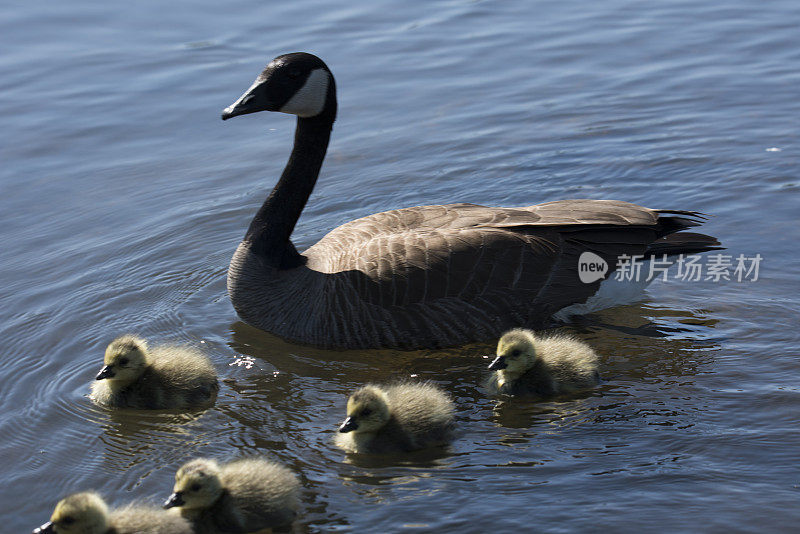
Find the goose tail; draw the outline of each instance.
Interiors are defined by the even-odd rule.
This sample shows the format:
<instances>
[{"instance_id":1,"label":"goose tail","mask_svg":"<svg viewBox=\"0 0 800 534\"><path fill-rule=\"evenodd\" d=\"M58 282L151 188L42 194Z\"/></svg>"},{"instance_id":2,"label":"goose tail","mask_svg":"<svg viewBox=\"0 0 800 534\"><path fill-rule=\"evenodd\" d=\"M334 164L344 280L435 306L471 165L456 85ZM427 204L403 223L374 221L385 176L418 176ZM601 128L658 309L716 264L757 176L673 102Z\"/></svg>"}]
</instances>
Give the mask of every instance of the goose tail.
<instances>
[{"instance_id":1,"label":"goose tail","mask_svg":"<svg viewBox=\"0 0 800 534\"><path fill-rule=\"evenodd\" d=\"M715 250L724 250L724 248L716 238L704 234L688 232L671 233L649 244L645 256L654 255L666 255L693 254Z\"/></svg>"}]
</instances>

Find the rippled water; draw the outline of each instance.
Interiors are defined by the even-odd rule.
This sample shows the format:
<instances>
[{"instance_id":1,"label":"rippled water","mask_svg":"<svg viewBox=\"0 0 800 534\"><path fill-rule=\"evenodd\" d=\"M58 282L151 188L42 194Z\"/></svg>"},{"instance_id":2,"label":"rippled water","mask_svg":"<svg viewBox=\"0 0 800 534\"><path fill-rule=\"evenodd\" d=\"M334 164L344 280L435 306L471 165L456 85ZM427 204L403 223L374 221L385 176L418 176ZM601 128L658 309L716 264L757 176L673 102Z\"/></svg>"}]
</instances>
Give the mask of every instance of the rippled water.
<instances>
[{"instance_id":1,"label":"rippled water","mask_svg":"<svg viewBox=\"0 0 800 534\"><path fill-rule=\"evenodd\" d=\"M169 493L175 468L193 455L267 454L301 472L304 489L298 531L512 531L787 531L800 521L797 424L800 401L798 218L800 131L800 4L793 0L754 1L460 2L294 2L138 2L102 4L85 1L12 3L0 11L0 110L3 115L0 294L0 463L4 477L0 507L6 532L25 532L46 520L56 500L66 493L94 487L118 504L135 498L158 503ZM764 256L757 282L654 282L642 304L608 310L567 328L601 352L605 384L585 396L544 402L491 400L481 386L490 345L424 352L328 352L287 343L239 323L225 293L226 266L251 217L284 166L292 138L292 117L260 114L221 123L219 116L273 56L299 49L325 58L337 77L341 110L321 179L293 237L302 250L338 224L368 213L411 205L463 201L495 205L522 205L563 198L617 198L657 208L697 209L715 216L703 229L721 239L731 255ZM109 339L129 330L157 340L176 340L207 349L225 379L216 407L199 414L112 412L95 407L84 397ZM460 433L450 448L395 458L348 458L330 445L348 391L365 381L413 375L433 380L455 395Z\"/></svg>"}]
</instances>

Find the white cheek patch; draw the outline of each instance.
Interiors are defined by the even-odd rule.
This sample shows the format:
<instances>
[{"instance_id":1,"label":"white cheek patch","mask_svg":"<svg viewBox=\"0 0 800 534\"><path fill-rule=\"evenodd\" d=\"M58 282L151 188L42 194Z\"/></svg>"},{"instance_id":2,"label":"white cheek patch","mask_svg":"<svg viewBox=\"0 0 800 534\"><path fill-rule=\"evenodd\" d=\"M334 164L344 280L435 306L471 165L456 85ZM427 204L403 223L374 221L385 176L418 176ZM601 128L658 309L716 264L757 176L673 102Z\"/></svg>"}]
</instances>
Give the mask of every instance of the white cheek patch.
<instances>
[{"instance_id":1,"label":"white cheek patch","mask_svg":"<svg viewBox=\"0 0 800 534\"><path fill-rule=\"evenodd\" d=\"M322 112L326 101L329 79L328 73L323 69L316 69L310 73L305 83L295 94L279 111L286 113L293 114L303 118L315 116Z\"/></svg>"}]
</instances>

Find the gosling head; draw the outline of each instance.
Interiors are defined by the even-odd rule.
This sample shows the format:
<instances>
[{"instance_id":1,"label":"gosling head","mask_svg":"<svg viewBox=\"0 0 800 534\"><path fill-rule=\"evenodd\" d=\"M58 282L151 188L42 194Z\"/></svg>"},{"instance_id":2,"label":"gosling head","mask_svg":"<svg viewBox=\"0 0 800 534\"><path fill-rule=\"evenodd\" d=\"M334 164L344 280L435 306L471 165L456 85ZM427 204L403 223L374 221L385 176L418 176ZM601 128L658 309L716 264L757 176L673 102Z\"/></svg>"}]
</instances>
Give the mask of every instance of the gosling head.
<instances>
[{"instance_id":1,"label":"gosling head","mask_svg":"<svg viewBox=\"0 0 800 534\"><path fill-rule=\"evenodd\" d=\"M332 124L336 114L336 100L334 79L326 64L316 56L306 53L291 53L276 57L267 66L247 91L235 102L222 112L223 121L236 116L262 111L276 111L296 115L302 118L325 116Z\"/></svg>"},{"instance_id":2,"label":"gosling head","mask_svg":"<svg viewBox=\"0 0 800 534\"><path fill-rule=\"evenodd\" d=\"M222 494L223 489L220 477L220 468L216 461L202 458L198 458L185 464L176 472L173 492L163 505L164 508L181 507L188 510L209 508Z\"/></svg>"},{"instance_id":3,"label":"gosling head","mask_svg":"<svg viewBox=\"0 0 800 534\"><path fill-rule=\"evenodd\" d=\"M43 534L47 533L62 534L104 534L108 529L108 507L100 496L94 493L85 492L71 495L63 499L57 504L49 522L44 524L33 531L33 534Z\"/></svg>"},{"instance_id":4,"label":"gosling head","mask_svg":"<svg viewBox=\"0 0 800 534\"><path fill-rule=\"evenodd\" d=\"M347 404L347 417L339 428L339 432L344 433L350 432L359 433L366 433L375 432L385 425L390 420L390 413L386 396L384 392L373 386L366 386L354 392L350 397Z\"/></svg>"},{"instance_id":5,"label":"gosling head","mask_svg":"<svg viewBox=\"0 0 800 534\"><path fill-rule=\"evenodd\" d=\"M508 332L503 335L498 342L496 353L496 357L491 363L488 368L506 376L517 376L522 374L533 366L537 358L534 342L534 337L532 333L528 331L520 329L516 329Z\"/></svg>"},{"instance_id":6,"label":"gosling head","mask_svg":"<svg viewBox=\"0 0 800 534\"><path fill-rule=\"evenodd\" d=\"M123 385L136 380L144 371L147 365L146 356L147 346L145 341L133 336L125 335L116 339L107 347L104 358L104 366L96 376L96 380L108 380Z\"/></svg>"}]
</instances>

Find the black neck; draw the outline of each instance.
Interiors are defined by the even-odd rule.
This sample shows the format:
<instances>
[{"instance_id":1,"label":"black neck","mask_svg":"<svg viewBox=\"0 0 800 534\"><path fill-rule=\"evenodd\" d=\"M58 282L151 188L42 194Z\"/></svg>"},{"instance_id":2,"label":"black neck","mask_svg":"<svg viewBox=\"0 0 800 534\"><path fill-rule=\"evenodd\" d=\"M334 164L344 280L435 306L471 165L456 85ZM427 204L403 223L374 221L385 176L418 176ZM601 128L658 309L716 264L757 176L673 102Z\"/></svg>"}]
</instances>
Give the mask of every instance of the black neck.
<instances>
[{"instance_id":1,"label":"black neck","mask_svg":"<svg viewBox=\"0 0 800 534\"><path fill-rule=\"evenodd\" d=\"M304 259L297 251L290 240L290 236L315 185L327 150L333 123L332 118L326 114L310 118L298 118L293 150L280 179L252 221L244 239L251 244L251 251L261 256L276 268L291 268L302 264Z\"/></svg>"}]
</instances>

